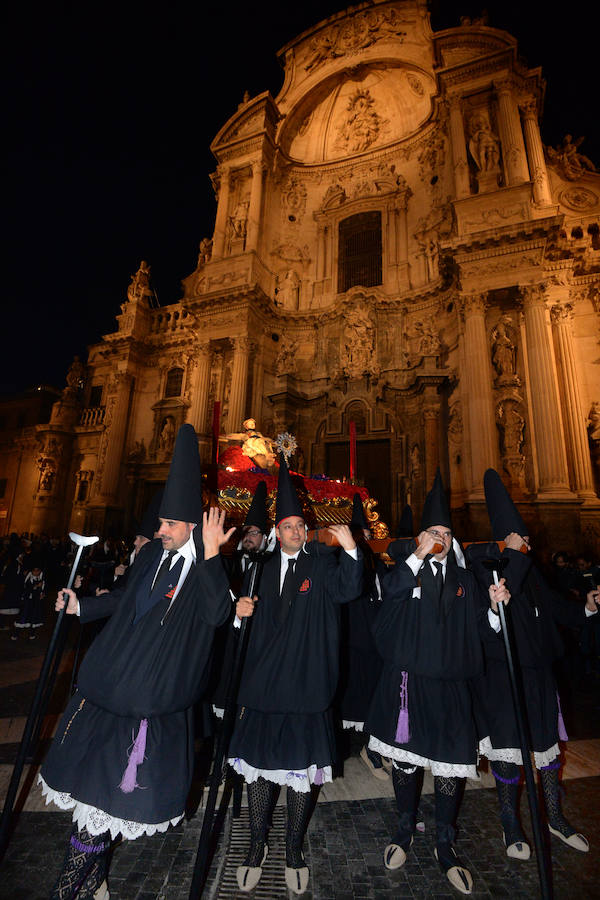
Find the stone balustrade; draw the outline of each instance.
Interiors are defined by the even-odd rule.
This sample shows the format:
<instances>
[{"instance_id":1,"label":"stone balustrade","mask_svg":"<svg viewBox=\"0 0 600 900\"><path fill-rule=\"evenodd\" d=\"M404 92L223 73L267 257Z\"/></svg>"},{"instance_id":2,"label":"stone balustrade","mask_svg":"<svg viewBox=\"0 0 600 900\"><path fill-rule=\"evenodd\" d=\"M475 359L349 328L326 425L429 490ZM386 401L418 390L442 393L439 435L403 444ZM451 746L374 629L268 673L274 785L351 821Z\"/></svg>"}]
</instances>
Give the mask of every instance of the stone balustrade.
<instances>
[{"instance_id":1,"label":"stone balustrade","mask_svg":"<svg viewBox=\"0 0 600 900\"><path fill-rule=\"evenodd\" d=\"M79 423L80 426L98 426L103 424L105 415L105 406L100 406L98 407L88 407L83 409L80 416Z\"/></svg>"},{"instance_id":2,"label":"stone balustrade","mask_svg":"<svg viewBox=\"0 0 600 900\"><path fill-rule=\"evenodd\" d=\"M151 321L150 333L157 335L175 332L186 328L188 315L188 311L180 305L172 305L174 306L161 308L155 311Z\"/></svg>"}]
</instances>

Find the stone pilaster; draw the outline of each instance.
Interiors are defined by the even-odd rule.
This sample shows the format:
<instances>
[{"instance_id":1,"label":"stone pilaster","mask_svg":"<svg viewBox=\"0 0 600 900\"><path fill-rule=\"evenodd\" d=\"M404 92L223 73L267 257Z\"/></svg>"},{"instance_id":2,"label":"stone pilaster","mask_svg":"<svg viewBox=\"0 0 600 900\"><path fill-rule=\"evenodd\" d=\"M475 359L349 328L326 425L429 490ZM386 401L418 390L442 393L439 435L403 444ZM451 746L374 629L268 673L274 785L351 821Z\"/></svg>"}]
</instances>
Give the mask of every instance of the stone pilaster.
<instances>
[{"instance_id":1,"label":"stone pilaster","mask_svg":"<svg viewBox=\"0 0 600 900\"><path fill-rule=\"evenodd\" d=\"M230 191L230 169L224 166L219 166L218 171L219 186L218 197L218 204L215 222L215 227L213 239L213 245L212 258L221 258L224 254L227 226L227 221Z\"/></svg>"},{"instance_id":2,"label":"stone pilaster","mask_svg":"<svg viewBox=\"0 0 600 900\"><path fill-rule=\"evenodd\" d=\"M562 417L560 411L555 359L543 285L534 285L521 288L526 336L529 392L530 396L538 466L539 488L539 498L544 499L571 498L569 483Z\"/></svg>"},{"instance_id":3,"label":"stone pilaster","mask_svg":"<svg viewBox=\"0 0 600 900\"><path fill-rule=\"evenodd\" d=\"M455 96L449 98L451 140L454 174L456 198L461 199L470 195L469 171L467 159L463 117L460 98Z\"/></svg>"},{"instance_id":4,"label":"stone pilaster","mask_svg":"<svg viewBox=\"0 0 600 900\"><path fill-rule=\"evenodd\" d=\"M211 356L208 341L197 346L194 359L196 371L194 384L189 412L189 421L200 435L205 430L210 386L211 364Z\"/></svg>"},{"instance_id":5,"label":"stone pilaster","mask_svg":"<svg viewBox=\"0 0 600 900\"><path fill-rule=\"evenodd\" d=\"M464 321L465 395L468 403L469 437L471 452L471 482L469 495L470 499L483 500L483 477L486 469L496 465L496 445L492 385L485 320L486 296L481 294L472 294L461 297L461 305Z\"/></svg>"},{"instance_id":6,"label":"stone pilaster","mask_svg":"<svg viewBox=\"0 0 600 900\"><path fill-rule=\"evenodd\" d=\"M495 84L499 106L499 124L505 170L508 186L529 181L529 175L522 130L518 109L513 93L514 87L511 81L506 80Z\"/></svg>"},{"instance_id":7,"label":"stone pilaster","mask_svg":"<svg viewBox=\"0 0 600 900\"><path fill-rule=\"evenodd\" d=\"M231 432L240 431L242 422L245 418L246 408L246 399L248 372L248 364L250 352L252 345L250 340L246 337L239 337L232 340L234 346L227 430Z\"/></svg>"},{"instance_id":8,"label":"stone pilaster","mask_svg":"<svg viewBox=\"0 0 600 900\"><path fill-rule=\"evenodd\" d=\"M255 162L252 166L252 177L249 206L248 215L247 229L246 250L258 251L262 204L263 189L264 167L261 162Z\"/></svg>"},{"instance_id":9,"label":"stone pilaster","mask_svg":"<svg viewBox=\"0 0 600 900\"><path fill-rule=\"evenodd\" d=\"M550 312L555 342L560 385L561 407L563 413L568 454L572 476L572 486L579 496L585 499L597 501L591 464L585 414L581 404L581 393L573 344L572 327L573 308L569 303L553 305Z\"/></svg>"},{"instance_id":10,"label":"stone pilaster","mask_svg":"<svg viewBox=\"0 0 600 900\"><path fill-rule=\"evenodd\" d=\"M425 483L428 490L431 488L440 460L439 447L440 443L439 428L439 407L434 407L429 405L423 409L422 415L422 419L424 427L425 447Z\"/></svg>"},{"instance_id":11,"label":"stone pilaster","mask_svg":"<svg viewBox=\"0 0 600 900\"><path fill-rule=\"evenodd\" d=\"M534 202L540 206L549 206L552 202L549 181L538 122L537 109L537 101L533 98L529 97L521 103L520 107L523 118L523 124L531 179L533 183L533 192Z\"/></svg>"},{"instance_id":12,"label":"stone pilaster","mask_svg":"<svg viewBox=\"0 0 600 900\"><path fill-rule=\"evenodd\" d=\"M109 388L112 388L112 397L109 397L110 419L109 425L103 436L101 454L104 458L101 473L101 493L107 502L116 502L119 483L119 477L126 434L132 377L126 373L117 373L113 378Z\"/></svg>"}]
</instances>

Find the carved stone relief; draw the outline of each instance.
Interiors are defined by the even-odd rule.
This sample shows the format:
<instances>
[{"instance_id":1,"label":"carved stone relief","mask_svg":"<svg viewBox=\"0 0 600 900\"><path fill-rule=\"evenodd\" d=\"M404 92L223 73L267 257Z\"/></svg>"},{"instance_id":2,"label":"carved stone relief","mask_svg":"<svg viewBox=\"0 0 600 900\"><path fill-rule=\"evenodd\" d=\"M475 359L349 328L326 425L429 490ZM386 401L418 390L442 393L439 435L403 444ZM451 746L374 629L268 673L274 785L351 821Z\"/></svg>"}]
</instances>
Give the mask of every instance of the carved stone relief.
<instances>
[{"instance_id":1,"label":"carved stone relief","mask_svg":"<svg viewBox=\"0 0 600 900\"><path fill-rule=\"evenodd\" d=\"M277 376L292 374L296 373L298 343L295 339L283 333L280 338L278 352L275 363L275 371Z\"/></svg>"},{"instance_id":2,"label":"carved stone relief","mask_svg":"<svg viewBox=\"0 0 600 900\"><path fill-rule=\"evenodd\" d=\"M375 338L375 327L368 313L358 306L345 312L345 320L340 339L340 368L343 375L350 378L359 378L366 374L378 374L379 368L377 360Z\"/></svg>"},{"instance_id":3,"label":"carved stone relief","mask_svg":"<svg viewBox=\"0 0 600 900\"><path fill-rule=\"evenodd\" d=\"M498 403L496 407L496 421L500 438L500 448L504 469L510 478L512 490L519 494L523 492L525 485L525 458L523 452L525 421L522 404L515 399L510 397Z\"/></svg>"},{"instance_id":4,"label":"carved stone relief","mask_svg":"<svg viewBox=\"0 0 600 900\"><path fill-rule=\"evenodd\" d=\"M585 138L583 137L573 140L572 135L567 134L560 145L556 148L546 147L546 154L549 164L557 168L567 180L574 181L580 178L588 172L596 172L596 168L593 162L587 157L578 151Z\"/></svg>"},{"instance_id":5,"label":"carved stone relief","mask_svg":"<svg viewBox=\"0 0 600 900\"><path fill-rule=\"evenodd\" d=\"M517 372L517 345L516 340L518 332L511 316L503 315L492 331L491 338L491 356L492 364L495 370L495 385L500 386L519 386L521 382Z\"/></svg>"},{"instance_id":6,"label":"carved stone relief","mask_svg":"<svg viewBox=\"0 0 600 900\"><path fill-rule=\"evenodd\" d=\"M404 21L395 8L379 10L370 10L353 16L340 25L334 25L316 35L309 44L308 54L304 64L305 70L310 73L329 59L333 59L365 49L379 40L390 37L401 40L407 35L402 29Z\"/></svg>"},{"instance_id":7,"label":"carved stone relief","mask_svg":"<svg viewBox=\"0 0 600 900\"><path fill-rule=\"evenodd\" d=\"M339 126L335 146L349 154L362 152L369 148L372 144L386 133L389 122L378 113L375 108L375 102L368 89L358 89L349 97L345 118Z\"/></svg>"}]
</instances>

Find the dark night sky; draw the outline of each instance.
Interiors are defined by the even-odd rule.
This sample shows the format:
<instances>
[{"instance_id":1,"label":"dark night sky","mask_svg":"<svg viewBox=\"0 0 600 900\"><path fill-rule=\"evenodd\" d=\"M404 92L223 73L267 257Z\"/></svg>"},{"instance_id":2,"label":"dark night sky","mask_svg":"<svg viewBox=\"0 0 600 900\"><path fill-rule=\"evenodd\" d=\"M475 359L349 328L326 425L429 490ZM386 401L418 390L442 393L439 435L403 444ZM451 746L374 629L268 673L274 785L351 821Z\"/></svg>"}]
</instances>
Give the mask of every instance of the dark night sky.
<instances>
[{"instance_id":1,"label":"dark night sky","mask_svg":"<svg viewBox=\"0 0 600 900\"><path fill-rule=\"evenodd\" d=\"M129 280L143 257L151 263L153 284L163 305L180 299L180 280L195 268L199 239L212 233L215 206L209 176L216 164L208 148L214 135L236 109L246 89L252 96L268 89L275 97L283 81L275 52L301 32L350 4L333 0L304 0L293 5L273 1L253 3L107 2L30 3L24 0L7 20L4 52L9 66L5 118L7 251L3 282L3 344L0 391L18 390L44 382L63 387L65 373L75 352L85 359L86 347L113 329ZM571 22L538 0L463 2L432 0L433 30L459 25L459 15L478 15L486 4L492 26L506 29L518 38L520 53L531 67L541 66L548 83L542 129L543 141L554 146L568 133L587 136L581 150L600 166L600 130L598 124L596 25L581 14L590 5L576 6Z\"/></svg>"}]
</instances>

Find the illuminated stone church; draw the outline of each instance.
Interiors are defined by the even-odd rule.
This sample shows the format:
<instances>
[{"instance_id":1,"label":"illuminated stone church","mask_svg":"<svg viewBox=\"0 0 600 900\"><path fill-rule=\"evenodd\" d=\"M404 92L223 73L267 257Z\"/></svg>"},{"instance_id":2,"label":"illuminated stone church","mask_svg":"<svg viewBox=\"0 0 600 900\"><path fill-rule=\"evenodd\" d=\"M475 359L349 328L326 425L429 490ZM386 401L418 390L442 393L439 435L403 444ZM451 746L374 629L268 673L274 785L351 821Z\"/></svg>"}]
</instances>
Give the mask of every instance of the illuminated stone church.
<instances>
[{"instance_id":1,"label":"illuminated stone church","mask_svg":"<svg viewBox=\"0 0 600 900\"><path fill-rule=\"evenodd\" d=\"M424 0L379 0L329 17L289 43L278 54L285 73L280 94L246 97L211 143L217 165L212 177L217 203L214 232L202 240L196 269L184 279L180 302L153 309L150 267L144 262L132 279L114 331L91 348L85 368L76 363L49 423L22 440L18 478L14 459L6 456L5 530L104 532L128 529L166 474L176 429L185 421L197 428L204 458L209 459L214 403L221 403L221 431L238 433L249 415L265 435L292 432L299 445L295 466L305 473L347 476L350 421L357 432L357 477L367 485L392 533L405 503L410 503L417 518L438 464L449 489L456 529L467 538L489 535L482 483L487 466L499 470L537 541L548 547L597 547L600 542L600 348L600 176L570 135L557 148L543 147L539 126L545 87L541 69L528 69L519 56L516 38L481 21L463 19L460 26L432 33Z\"/></svg>"}]
</instances>

